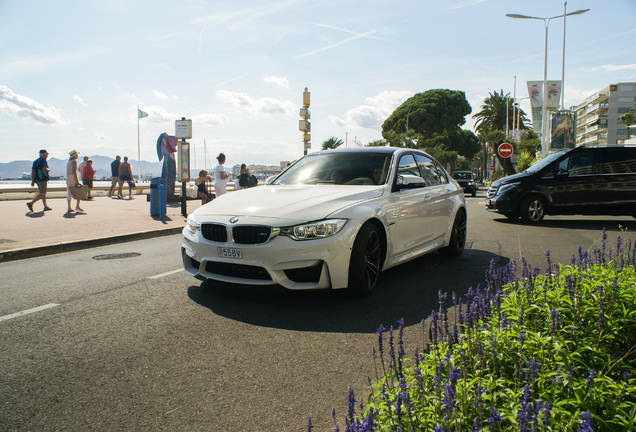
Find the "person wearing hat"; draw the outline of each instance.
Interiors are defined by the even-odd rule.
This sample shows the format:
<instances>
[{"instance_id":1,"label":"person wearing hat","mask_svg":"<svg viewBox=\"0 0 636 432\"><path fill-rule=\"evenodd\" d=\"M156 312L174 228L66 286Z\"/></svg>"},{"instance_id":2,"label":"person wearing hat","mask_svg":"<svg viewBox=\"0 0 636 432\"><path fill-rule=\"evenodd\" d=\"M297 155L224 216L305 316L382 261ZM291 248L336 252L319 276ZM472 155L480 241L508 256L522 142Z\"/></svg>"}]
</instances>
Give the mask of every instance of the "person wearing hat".
<instances>
[{"instance_id":1,"label":"person wearing hat","mask_svg":"<svg viewBox=\"0 0 636 432\"><path fill-rule=\"evenodd\" d=\"M78 172L77 161L79 154L76 150L72 150L69 154L69 160L67 163L66 181L67 187L67 197L68 207L67 212L71 213L75 211L84 212L84 211L80 206L80 201L78 198L76 205L75 210L72 209L71 204L72 196L70 188L75 187L81 187L78 177Z\"/></svg>"},{"instance_id":2,"label":"person wearing hat","mask_svg":"<svg viewBox=\"0 0 636 432\"><path fill-rule=\"evenodd\" d=\"M38 187L38 194L31 202L27 203L27 206L32 213L33 211L33 204L39 200L43 200L44 211L52 210L47 204L46 200L47 186L49 179L49 173L50 171L47 160L49 153L43 149L39 153L39 158L34 161L32 166L31 177L32 181L31 184L32 188L36 183Z\"/></svg>"}]
</instances>

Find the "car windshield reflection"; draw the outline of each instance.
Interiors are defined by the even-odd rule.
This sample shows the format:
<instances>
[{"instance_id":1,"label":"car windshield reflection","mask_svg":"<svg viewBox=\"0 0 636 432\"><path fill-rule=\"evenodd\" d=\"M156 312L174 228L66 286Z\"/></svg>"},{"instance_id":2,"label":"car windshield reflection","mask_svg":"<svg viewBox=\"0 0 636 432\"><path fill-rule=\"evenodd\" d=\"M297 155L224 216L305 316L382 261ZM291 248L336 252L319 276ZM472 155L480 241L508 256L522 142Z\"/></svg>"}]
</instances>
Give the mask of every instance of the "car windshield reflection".
<instances>
[{"instance_id":1,"label":"car windshield reflection","mask_svg":"<svg viewBox=\"0 0 636 432\"><path fill-rule=\"evenodd\" d=\"M325 152L306 156L284 172L270 184L275 185L296 185L300 184L307 185L325 184L330 185L380 185L386 183L388 170L390 166L391 154L332 153Z\"/></svg>"}]
</instances>

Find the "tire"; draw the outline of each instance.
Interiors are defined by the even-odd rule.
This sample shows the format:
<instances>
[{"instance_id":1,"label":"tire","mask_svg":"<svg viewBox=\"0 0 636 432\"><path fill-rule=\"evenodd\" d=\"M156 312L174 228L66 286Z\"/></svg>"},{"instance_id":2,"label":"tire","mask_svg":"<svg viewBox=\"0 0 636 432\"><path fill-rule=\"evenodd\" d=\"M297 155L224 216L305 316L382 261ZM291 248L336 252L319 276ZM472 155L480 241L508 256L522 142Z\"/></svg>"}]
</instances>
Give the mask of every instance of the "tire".
<instances>
[{"instance_id":1,"label":"tire","mask_svg":"<svg viewBox=\"0 0 636 432\"><path fill-rule=\"evenodd\" d=\"M536 196L532 196L522 201L520 208L520 215L523 222L530 223L537 223L541 221L545 215L545 201L540 197Z\"/></svg>"},{"instance_id":2,"label":"tire","mask_svg":"<svg viewBox=\"0 0 636 432\"><path fill-rule=\"evenodd\" d=\"M461 208L457 213L453 224L451 236L449 245L439 250L442 255L451 256L458 256L463 252L466 243L467 229L467 220L465 211Z\"/></svg>"},{"instance_id":3,"label":"tire","mask_svg":"<svg viewBox=\"0 0 636 432\"><path fill-rule=\"evenodd\" d=\"M475 190L473 190L471 194L472 197L476 197L477 191Z\"/></svg>"},{"instance_id":4,"label":"tire","mask_svg":"<svg viewBox=\"0 0 636 432\"><path fill-rule=\"evenodd\" d=\"M371 294L375 288L378 280L382 261L382 248L380 236L378 229L374 224L365 224L360 230L354 242L351 254L349 269L348 288L351 293L357 296L367 296Z\"/></svg>"}]
</instances>

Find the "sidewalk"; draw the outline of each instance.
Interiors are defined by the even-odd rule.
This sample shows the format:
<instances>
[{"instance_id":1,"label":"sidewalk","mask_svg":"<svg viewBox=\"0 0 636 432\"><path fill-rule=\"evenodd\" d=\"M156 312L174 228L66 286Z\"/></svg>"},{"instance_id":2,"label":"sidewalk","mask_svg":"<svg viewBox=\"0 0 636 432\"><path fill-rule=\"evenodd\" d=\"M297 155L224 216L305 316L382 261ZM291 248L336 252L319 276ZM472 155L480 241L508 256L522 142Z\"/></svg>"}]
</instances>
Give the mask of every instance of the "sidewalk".
<instances>
[{"instance_id":1,"label":"sidewalk","mask_svg":"<svg viewBox=\"0 0 636 432\"><path fill-rule=\"evenodd\" d=\"M82 201L81 205L85 213L66 213L67 201L63 198L48 198L47 202L52 211L42 212L43 204L39 200L34 206L34 212L30 212L26 205L30 200L16 200L0 201L0 212L3 220L0 230L0 262L57 253L108 244L128 241L156 236L180 233L185 224L186 218L181 215L181 203L168 203L165 220L150 216L150 204L146 199L146 195L135 195L133 200L102 197L96 197L90 201ZM187 200L188 215L201 206L201 200Z\"/></svg>"}]
</instances>

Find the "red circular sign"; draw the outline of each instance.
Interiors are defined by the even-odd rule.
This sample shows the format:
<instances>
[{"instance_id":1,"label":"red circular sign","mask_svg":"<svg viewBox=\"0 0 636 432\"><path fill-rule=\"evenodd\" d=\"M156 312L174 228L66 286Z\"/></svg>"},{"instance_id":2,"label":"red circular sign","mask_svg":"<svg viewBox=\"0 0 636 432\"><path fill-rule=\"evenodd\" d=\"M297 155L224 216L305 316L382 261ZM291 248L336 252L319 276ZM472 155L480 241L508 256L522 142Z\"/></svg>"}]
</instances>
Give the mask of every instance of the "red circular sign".
<instances>
[{"instance_id":1,"label":"red circular sign","mask_svg":"<svg viewBox=\"0 0 636 432\"><path fill-rule=\"evenodd\" d=\"M503 158L508 158L512 155L514 150L513 146L509 143L503 142L505 143L500 144L497 150L499 155Z\"/></svg>"}]
</instances>

